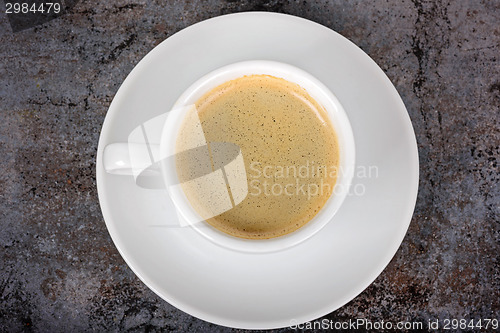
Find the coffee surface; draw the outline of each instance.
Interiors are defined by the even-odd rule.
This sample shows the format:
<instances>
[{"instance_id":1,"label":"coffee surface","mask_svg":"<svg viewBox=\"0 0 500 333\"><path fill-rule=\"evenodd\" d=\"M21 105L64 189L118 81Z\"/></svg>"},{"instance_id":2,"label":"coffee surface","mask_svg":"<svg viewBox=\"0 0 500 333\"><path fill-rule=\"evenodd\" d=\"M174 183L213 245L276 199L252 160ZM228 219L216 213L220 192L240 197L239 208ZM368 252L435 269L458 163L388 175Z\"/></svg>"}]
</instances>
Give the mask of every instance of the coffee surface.
<instances>
[{"instance_id":1,"label":"coffee surface","mask_svg":"<svg viewBox=\"0 0 500 333\"><path fill-rule=\"evenodd\" d=\"M205 94L195 104L194 115L187 116L179 131L175 151L181 152L198 145L200 135L195 128L201 129L207 144L206 159L199 154L196 158L176 158L176 168L180 179L194 178L208 173L200 170L208 166L216 177L206 178L204 182L181 182L183 191L191 205L211 226L232 236L250 239L267 239L284 235L294 231L308 223L320 210L332 194L337 177L339 154L336 134L325 110L302 87L283 79L265 75L250 75L226 82ZM233 149L224 150L217 148L219 143L232 143L241 153L240 166L229 161L237 156Z\"/></svg>"}]
</instances>

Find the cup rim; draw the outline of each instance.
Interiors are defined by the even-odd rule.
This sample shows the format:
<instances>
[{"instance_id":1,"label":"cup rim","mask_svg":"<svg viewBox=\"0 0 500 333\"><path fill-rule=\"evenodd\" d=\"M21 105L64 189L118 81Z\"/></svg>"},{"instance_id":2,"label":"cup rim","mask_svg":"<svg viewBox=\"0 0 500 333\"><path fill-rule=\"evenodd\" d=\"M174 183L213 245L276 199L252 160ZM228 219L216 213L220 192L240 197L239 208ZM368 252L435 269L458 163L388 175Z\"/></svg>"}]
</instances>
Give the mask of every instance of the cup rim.
<instances>
[{"instance_id":1,"label":"cup rim","mask_svg":"<svg viewBox=\"0 0 500 333\"><path fill-rule=\"evenodd\" d=\"M168 184L178 184L174 158L160 164L169 195L177 210L177 216L181 220L181 224L190 226L207 239L216 244L225 248L247 253L268 253L283 250L299 244L308 239L318 232L332 220L346 198L354 175L355 149L354 137L350 123L346 113L340 102L326 86L313 76L300 68L281 62L265 60L252 60L233 63L211 71L197 80L182 93L174 104L166 119L161 136L160 149L166 156L175 156L175 145L185 112L186 108L193 104L208 91L223 83L246 75L259 74L265 74L275 76L297 84L306 90L313 99L323 106L328 115L336 133L339 147L339 173L332 194L316 216L300 228L286 235L268 239L247 239L235 237L218 230L207 223L192 207L180 186L173 186Z\"/></svg>"}]
</instances>

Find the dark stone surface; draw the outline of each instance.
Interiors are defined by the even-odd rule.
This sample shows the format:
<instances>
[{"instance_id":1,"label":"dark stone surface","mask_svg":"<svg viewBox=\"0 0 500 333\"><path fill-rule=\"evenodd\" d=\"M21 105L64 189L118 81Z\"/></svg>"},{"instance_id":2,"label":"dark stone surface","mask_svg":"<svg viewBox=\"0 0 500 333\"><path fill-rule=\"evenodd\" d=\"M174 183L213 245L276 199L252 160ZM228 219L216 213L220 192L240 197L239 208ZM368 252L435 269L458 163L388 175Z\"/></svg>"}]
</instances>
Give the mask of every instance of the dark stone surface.
<instances>
[{"instance_id":1,"label":"dark stone surface","mask_svg":"<svg viewBox=\"0 0 500 333\"><path fill-rule=\"evenodd\" d=\"M237 1L81 1L66 14L41 25L14 33L5 14L0 12L0 196L0 331L36 331L40 332L95 331L230 331L189 316L163 301L138 280L120 257L107 232L98 203L95 179L95 161L99 132L108 107L120 84L136 63L157 44L181 29L205 19L227 13L252 10L276 11L304 17L330 27L356 43L378 63L395 85L405 102L414 126L419 147L421 180L416 210L406 238L391 263L369 288L347 305L325 317L336 321L363 318L373 321L423 321L450 318L462 319L500 318L499 235L500 71L500 3L488 0L468 1Z\"/></svg>"}]
</instances>

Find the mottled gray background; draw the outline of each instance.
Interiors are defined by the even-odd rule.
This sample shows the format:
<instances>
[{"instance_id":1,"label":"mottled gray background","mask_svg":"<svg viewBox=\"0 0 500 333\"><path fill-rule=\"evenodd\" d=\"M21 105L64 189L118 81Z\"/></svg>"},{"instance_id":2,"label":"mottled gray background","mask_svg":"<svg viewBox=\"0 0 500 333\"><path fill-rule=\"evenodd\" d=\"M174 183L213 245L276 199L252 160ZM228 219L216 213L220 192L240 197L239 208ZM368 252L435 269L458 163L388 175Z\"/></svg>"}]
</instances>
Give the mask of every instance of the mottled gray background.
<instances>
[{"instance_id":1,"label":"mottled gray background","mask_svg":"<svg viewBox=\"0 0 500 333\"><path fill-rule=\"evenodd\" d=\"M119 255L108 234L99 207L95 179L95 161L99 132L109 105L120 84L138 61L160 42L185 27L211 17L234 12L254 10L275 11L304 17L334 29L358 45L378 63L395 85L407 107L416 133L420 156L420 188L415 213L406 238L391 263L369 288L344 307L325 317L336 320L366 318L372 321L423 321L450 318L500 318L500 283L498 258L500 250L499 200L500 16L500 2L495 0L459 1L237 1L148 1L144 0L102 1L79 1L65 14L41 25L14 33L2 8L0 15L0 223L0 331L72 332L77 331L230 331L185 314L163 301L138 280Z\"/></svg>"}]
</instances>

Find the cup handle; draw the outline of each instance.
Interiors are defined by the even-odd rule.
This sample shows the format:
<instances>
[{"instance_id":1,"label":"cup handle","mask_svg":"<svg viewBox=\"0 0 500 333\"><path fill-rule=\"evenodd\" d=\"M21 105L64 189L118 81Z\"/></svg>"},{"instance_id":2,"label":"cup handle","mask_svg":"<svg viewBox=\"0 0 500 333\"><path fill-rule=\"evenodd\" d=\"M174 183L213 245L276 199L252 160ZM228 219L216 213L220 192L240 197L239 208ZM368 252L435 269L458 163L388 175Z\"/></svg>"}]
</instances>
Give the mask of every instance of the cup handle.
<instances>
[{"instance_id":1,"label":"cup handle","mask_svg":"<svg viewBox=\"0 0 500 333\"><path fill-rule=\"evenodd\" d=\"M126 143L120 142L110 144L105 147L103 153L103 163L105 171L110 174L119 175L133 176L136 182L140 187L154 189L164 188L164 182L162 178L159 160L160 149L158 144L132 143Z\"/></svg>"}]
</instances>

